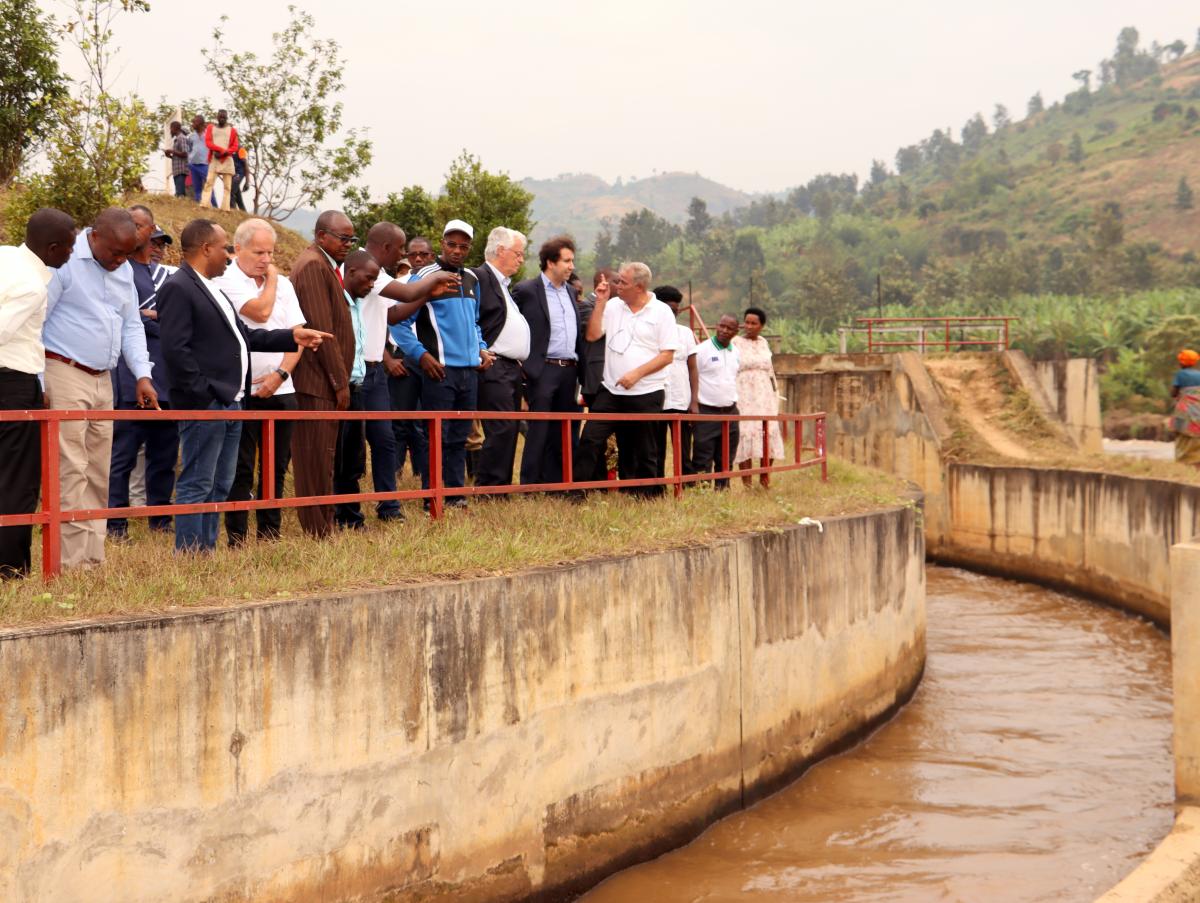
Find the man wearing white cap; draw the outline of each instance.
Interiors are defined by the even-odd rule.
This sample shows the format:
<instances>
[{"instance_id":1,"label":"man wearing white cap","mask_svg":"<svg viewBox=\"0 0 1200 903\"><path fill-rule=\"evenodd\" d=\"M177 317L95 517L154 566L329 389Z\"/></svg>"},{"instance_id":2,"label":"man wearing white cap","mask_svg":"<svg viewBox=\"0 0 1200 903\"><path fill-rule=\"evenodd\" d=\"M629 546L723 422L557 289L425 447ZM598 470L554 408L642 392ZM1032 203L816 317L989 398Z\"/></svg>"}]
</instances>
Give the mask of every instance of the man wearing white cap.
<instances>
[{"instance_id":1,"label":"man wearing white cap","mask_svg":"<svg viewBox=\"0 0 1200 903\"><path fill-rule=\"evenodd\" d=\"M459 274L461 281L457 294L444 294L430 301L404 322L405 328L392 331L405 357L418 362L423 375L421 401L423 410L475 410L477 406L478 372L490 366L494 358L488 350L479 326L479 297L477 276L464 266L473 238L473 228L465 222L457 219L447 223L443 231L441 256L414 274L410 281L417 281L439 271L451 271ZM454 488L465 486L465 446L471 424L467 419L443 422L442 444L443 448L442 479L444 486ZM465 507L465 499L451 499L448 504ZM428 470L422 476L423 487L428 488L430 477Z\"/></svg>"}]
</instances>

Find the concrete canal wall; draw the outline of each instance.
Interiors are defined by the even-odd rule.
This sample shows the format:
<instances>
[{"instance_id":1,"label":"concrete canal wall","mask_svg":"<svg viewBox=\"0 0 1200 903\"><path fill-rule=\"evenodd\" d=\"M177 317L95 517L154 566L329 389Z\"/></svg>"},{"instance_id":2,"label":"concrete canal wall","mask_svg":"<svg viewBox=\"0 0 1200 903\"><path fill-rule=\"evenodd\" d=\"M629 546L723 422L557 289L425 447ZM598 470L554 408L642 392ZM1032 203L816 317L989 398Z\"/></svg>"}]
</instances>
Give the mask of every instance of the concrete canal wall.
<instances>
[{"instance_id":1,"label":"concrete canal wall","mask_svg":"<svg viewBox=\"0 0 1200 903\"><path fill-rule=\"evenodd\" d=\"M885 715L915 687L924 663L924 545L916 505L728 540L708 546L483 579L182 614L0 633L0 901L290 901L556 898L693 836L714 819L774 788L826 751Z\"/></svg>"}]
</instances>

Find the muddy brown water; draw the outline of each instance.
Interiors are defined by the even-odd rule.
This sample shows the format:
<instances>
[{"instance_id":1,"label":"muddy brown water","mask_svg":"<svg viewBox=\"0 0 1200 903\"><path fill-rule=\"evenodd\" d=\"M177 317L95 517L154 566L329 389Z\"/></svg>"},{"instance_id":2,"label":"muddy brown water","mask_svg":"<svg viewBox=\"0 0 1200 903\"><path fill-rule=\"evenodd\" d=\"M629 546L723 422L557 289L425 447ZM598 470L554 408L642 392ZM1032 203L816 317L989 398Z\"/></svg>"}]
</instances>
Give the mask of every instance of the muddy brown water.
<instances>
[{"instance_id":1,"label":"muddy brown water","mask_svg":"<svg viewBox=\"0 0 1200 903\"><path fill-rule=\"evenodd\" d=\"M801 779L758 805L719 821L687 847L613 876L582 898L589 903L641 901L963 901L1090 901L1124 877L1169 831L1173 817L1169 639L1146 622L1105 607L1033 586L932 566L928 573L928 659L923 683L909 704L865 741L809 770Z\"/></svg>"}]
</instances>

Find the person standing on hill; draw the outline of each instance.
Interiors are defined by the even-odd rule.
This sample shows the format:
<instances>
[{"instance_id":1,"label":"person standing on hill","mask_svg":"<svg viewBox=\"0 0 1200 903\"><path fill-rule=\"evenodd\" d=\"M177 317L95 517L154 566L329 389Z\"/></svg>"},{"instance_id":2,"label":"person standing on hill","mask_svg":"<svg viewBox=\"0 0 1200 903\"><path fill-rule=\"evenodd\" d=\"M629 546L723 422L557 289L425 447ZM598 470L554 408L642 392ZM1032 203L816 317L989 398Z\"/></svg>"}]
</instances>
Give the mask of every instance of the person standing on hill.
<instances>
[{"instance_id":1,"label":"person standing on hill","mask_svg":"<svg viewBox=\"0 0 1200 903\"><path fill-rule=\"evenodd\" d=\"M229 210L231 203L232 181L236 171L234 159L239 151L237 130L229 123L227 110L218 110L216 123L208 123L203 137L208 151L208 168L203 189L200 196L202 199L215 189L215 180L219 177L224 187L220 202L220 210Z\"/></svg>"},{"instance_id":2,"label":"person standing on hill","mask_svg":"<svg viewBox=\"0 0 1200 903\"><path fill-rule=\"evenodd\" d=\"M41 339L52 272L66 263L75 246L75 223L69 215L57 209L41 208L31 216L26 226L23 245L0 248L0 410L30 410L43 408L44 400L39 375L45 368L45 350ZM36 510L41 483L40 425L32 421L0 423L0 514L31 514ZM0 579L23 577L30 573L32 526L0 527Z\"/></svg>"},{"instance_id":3,"label":"person standing on hill","mask_svg":"<svg viewBox=\"0 0 1200 903\"><path fill-rule=\"evenodd\" d=\"M207 176L209 168L209 151L205 142L205 138L207 122L203 116L197 115L191 120L192 132L187 136L188 150L188 155L187 159L194 201L199 203Z\"/></svg>"},{"instance_id":4,"label":"person standing on hill","mask_svg":"<svg viewBox=\"0 0 1200 903\"><path fill-rule=\"evenodd\" d=\"M178 121L173 121L169 124L171 139L171 146L163 151L171 161L174 196L182 198L186 196L186 183L188 172L189 147L188 138L181 125Z\"/></svg>"},{"instance_id":5,"label":"person standing on hill","mask_svg":"<svg viewBox=\"0 0 1200 903\"><path fill-rule=\"evenodd\" d=\"M1197 367L1200 362L1200 354L1191 349L1183 349L1177 357L1180 366L1174 377L1170 394L1174 402L1174 413L1170 422L1171 428L1176 432L1175 447L1175 458L1177 462L1200 468L1200 371Z\"/></svg>"}]
</instances>

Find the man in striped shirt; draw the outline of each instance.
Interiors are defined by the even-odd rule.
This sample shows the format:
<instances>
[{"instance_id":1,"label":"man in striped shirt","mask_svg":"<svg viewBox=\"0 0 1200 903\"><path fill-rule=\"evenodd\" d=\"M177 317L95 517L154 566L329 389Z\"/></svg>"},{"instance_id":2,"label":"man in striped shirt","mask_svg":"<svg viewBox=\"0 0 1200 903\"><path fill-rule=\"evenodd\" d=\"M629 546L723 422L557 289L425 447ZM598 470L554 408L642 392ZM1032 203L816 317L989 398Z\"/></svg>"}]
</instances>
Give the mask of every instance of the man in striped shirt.
<instances>
[{"instance_id":1,"label":"man in striped shirt","mask_svg":"<svg viewBox=\"0 0 1200 903\"><path fill-rule=\"evenodd\" d=\"M141 450L145 447L145 475L146 503L150 505L170 505L175 481L175 467L178 455L178 431L175 423L167 421L146 422L114 421L108 492L108 507L128 507L130 503L130 480ZM175 269L153 261L156 243L172 243L171 237L156 227L153 212L142 204L129 208L137 230L138 246L129 258L150 361L154 366L150 377L162 408L170 407L157 318L156 296L163 283ZM112 372L114 409L137 409L136 380L123 358ZM108 539L121 540L127 538L127 520L114 517L107 522ZM168 515L149 518L151 529L170 533L172 520Z\"/></svg>"}]
</instances>

